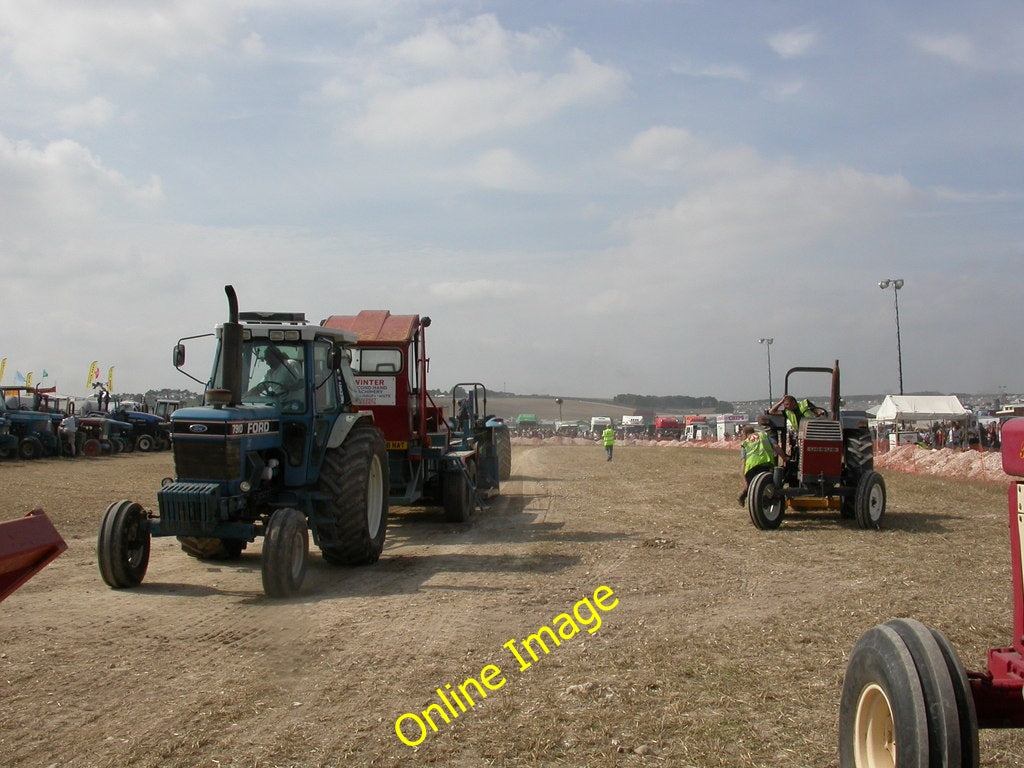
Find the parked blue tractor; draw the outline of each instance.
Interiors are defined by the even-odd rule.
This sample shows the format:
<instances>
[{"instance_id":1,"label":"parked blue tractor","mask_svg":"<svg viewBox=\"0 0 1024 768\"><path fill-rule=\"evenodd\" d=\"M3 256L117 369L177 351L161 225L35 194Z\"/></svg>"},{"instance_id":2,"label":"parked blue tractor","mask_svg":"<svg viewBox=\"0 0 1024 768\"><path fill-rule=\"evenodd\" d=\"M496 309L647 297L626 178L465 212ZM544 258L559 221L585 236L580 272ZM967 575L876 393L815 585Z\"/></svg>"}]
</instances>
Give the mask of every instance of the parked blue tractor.
<instances>
[{"instance_id":1,"label":"parked blue tractor","mask_svg":"<svg viewBox=\"0 0 1024 768\"><path fill-rule=\"evenodd\" d=\"M205 405L174 410L171 421L175 477L167 479L157 495L158 509L152 512L127 499L112 503L102 517L97 547L100 575L111 588L135 587L142 581L148 566L152 536L177 536L186 554L203 559L235 558L258 537L262 537L262 584L268 597L287 597L299 592L307 569L310 534L327 562L342 565L370 564L379 559L385 539L388 513L388 462L384 440L369 412L360 412L354 403L355 383L349 363L356 336L348 332L307 323L302 313L239 312L234 288L226 285L230 318L214 330L217 346L212 374L205 386ZM185 362L184 338L175 347L174 364L180 371Z\"/></svg>"}]
</instances>

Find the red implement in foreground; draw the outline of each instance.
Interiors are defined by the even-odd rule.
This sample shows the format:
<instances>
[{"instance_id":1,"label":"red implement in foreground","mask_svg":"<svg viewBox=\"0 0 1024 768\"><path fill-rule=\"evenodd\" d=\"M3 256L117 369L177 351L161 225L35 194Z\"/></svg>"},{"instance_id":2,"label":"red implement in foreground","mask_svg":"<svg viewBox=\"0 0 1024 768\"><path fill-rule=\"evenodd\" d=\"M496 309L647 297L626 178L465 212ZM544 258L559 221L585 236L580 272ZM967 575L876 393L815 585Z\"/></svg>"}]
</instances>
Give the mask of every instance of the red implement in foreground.
<instances>
[{"instance_id":1,"label":"red implement in foreground","mask_svg":"<svg viewBox=\"0 0 1024 768\"><path fill-rule=\"evenodd\" d=\"M1013 607L1013 629L1010 647L989 649L987 671L967 671L951 644L940 631L908 618L894 619L865 631L854 647L846 669L839 714L840 768L901 768L905 766L945 766L949 768L974 768L979 765L979 728L1024 728L1024 559L1024 417L1007 421L1001 430L1002 469L1014 478L1008 489L1008 519Z\"/></svg>"},{"instance_id":2,"label":"red implement in foreground","mask_svg":"<svg viewBox=\"0 0 1024 768\"><path fill-rule=\"evenodd\" d=\"M7 597L58 556L68 546L42 509L36 509L21 518L0 523L0 602Z\"/></svg>"}]
</instances>

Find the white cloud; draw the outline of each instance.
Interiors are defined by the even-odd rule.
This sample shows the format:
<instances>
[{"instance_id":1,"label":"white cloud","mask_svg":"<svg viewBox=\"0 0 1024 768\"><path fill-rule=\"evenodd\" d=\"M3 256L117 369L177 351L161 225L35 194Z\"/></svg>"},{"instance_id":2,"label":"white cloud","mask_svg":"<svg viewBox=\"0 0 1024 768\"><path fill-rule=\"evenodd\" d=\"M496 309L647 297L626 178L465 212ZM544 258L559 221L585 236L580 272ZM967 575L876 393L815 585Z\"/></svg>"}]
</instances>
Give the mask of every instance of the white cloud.
<instances>
[{"instance_id":1,"label":"white cloud","mask_svg":"<svg viewBox=\"0 0 1024 768\"><path fill-rule=\"evenodd\" d=\"M778 32L769 36L768 44L776 54L785 59L793 59L805 56L812 51L819 41L819 34L813 29L806 27L802 27Z\"/></svg>"},{"instance_id":2,"label":"white cloud","mask_svg":"<svg viewBox=\"0 0 1024 768\"><path fill-rule=\"evenodd\" d=\"M966 36L958 34L935 35L919 34L911 36L911 41L920 51L963 65L976 65L976 52L972 41Z\"/></svg>"},{"instance_id":3,"label":"white cloud","mask_svg":"<svg viewBox=\"0 0 1024 768\"><path fill-rule=\"evenodd\" d=\"M601 104L620 96L627 78L619 69L597 63L579 49L558 56L547 72L543 67L543 56L525 55L550 48L556 37L546 31L512 34L501 28L493 17L483 16L458 26L436 27L399 43L373 67L362 73L363 93L359 116L350 123L351 134L361 141L376 145L423 144L443 145L469 138L535 125L572 106ZM320 92L337 97L353 94L347 78L334 80Z\"/></svg>"},{"instance_id":4,"label":"white cloud","mask_svg":"<svg viewBox=\"0 0 1024 768\"><path fill-rule=\"evenodd\" d=\"M101 9L88 0L46 0L28 3L17 0L0 0L0 36L15 68L38 88L61 89L81 87L95 72L109 72L136 77L151 75L159 64L182 56L195 56L223 45L227 32L237 20L234 9L227 3L211 3L204 0L180 0L174 3L154 2L121 3Z\"/></svg>"},{"instance_id":5,"label":"white cloud","mask_svg":"<svg viewBox=\"0 0 1024 768\"><path fill-rule=\"evenodd\" d=\"M477 156L472 164L465 171L465 176L472 184L487 189L525 192L550 188L550 184L540 172L527 161L509 149L492 149Z\"/></svg>"},{"instance_id":6,"label":"white cloud","mask_svg":"<svg viewBox=\"0 0 1024 768\"><path fill-rule=\"evenodd\" d=\"M101 127L107 125L115 115L115 108L107 99L100 97L95 97L82 104L71 105L60 110L58 120L63 129L71 132L80 127Z\"/></svg>"}]
</instances>

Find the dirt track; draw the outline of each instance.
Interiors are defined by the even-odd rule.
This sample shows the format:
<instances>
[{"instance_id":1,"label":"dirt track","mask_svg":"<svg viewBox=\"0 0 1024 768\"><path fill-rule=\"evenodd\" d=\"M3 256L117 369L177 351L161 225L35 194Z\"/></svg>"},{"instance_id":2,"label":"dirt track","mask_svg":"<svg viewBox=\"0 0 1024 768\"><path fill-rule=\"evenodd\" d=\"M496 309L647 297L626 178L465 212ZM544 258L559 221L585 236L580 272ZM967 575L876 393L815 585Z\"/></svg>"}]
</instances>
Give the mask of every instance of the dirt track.
<instances>
[{"instance_id":1,"label":"dirt track","mask_svg":"<svg viewBox=\"0 0 1024 768\"><path fill-rule=\"evenodd\" d=\"M170 454L136 454L99 459L0 464L3 520L44 506L71 548L0 606L0 752L8 766L187 766L498 765L835 766L835 717L846 656L860 632L891 617L910 615L946 632L970 668L983 667L986 648L1009 642L1010 605L1005 486L887 473L889 509L885 531L865 532L831 514L787 518L779 532L758 532L737 504L738 458L724 451L620 447L609 464L598 447L516 446L512 481L465 527L446 524L431 510L395 510L383 559L367 569L334 569L314 554L302 598L281 602L262 597L258 545L230 564L201 563L182 554L173 539L155 539L147 580L135 591L111 591L99 579L94 555L97 520L108 502L127 497L153 507L160 477L171 474ZM395 720L439 701L435 690L480 675L487 665L499 666L504 684L492 691L412 749L396 737ZM538 632L602 585L615 592L596 632L582 630L523 670L504 645ZM982 765L1024 766L1024 734L982 732ZM406 733L415 738L414 720L406 718Z\"/></svg>"}]
</instances>

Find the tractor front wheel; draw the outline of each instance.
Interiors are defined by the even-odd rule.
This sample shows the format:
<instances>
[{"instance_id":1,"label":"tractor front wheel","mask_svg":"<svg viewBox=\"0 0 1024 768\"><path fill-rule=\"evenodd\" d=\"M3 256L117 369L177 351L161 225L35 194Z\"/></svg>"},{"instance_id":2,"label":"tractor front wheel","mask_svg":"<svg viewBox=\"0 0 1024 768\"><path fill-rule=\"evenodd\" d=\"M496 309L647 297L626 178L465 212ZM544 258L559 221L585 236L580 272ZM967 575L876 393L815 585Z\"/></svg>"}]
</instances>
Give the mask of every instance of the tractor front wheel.
<instances>
[{"instance_id":1,"label":"tractor front wheel","mask_svg":"<svg viewBox=\"0 0 1024 768\"><path fill-rule=\"evenodd\" d=\"M265 594L270 597L289 597L295 595L301 587L306 573L308 558L308 531L306 519L302 512L293 508L280 508L273 513L267 526L263 547L262 572L262 580Z\"/></svg>"},{"instance_id":2,"label":"tractor front wheel","mask_svg":"<svg viewBox=\"0 0 1024 768\"><path fill-rule=\"evenodd\" d=\"M858 525L863 529L879 529L886 508L886 490L884 480L881 475L872 470L868 470L862 474L858 480L854 500L854 512Z\"/></svg>"},{"instance_id":3,"label":"tractor front wheel","mask_svg":"<svg viewBox=\"0 0 1024 768\"><path fill-rule=\"evenodd\" d=\"M147 434L141 434L136 438L135 447L138 451L148 452L154 449L154 440L152 436Z\"/></svg>"},{"instance_id":4,"label":"tractor front wheel","mask_svg":"<svg viewBox=\"0 0 1024 768\"><path fill-rule=\"evenodd\" d=\"M880 624L864 633L855 645L847 666L841 695L839 717L839 748L840 768L929 768L929 741L926 707L920 678L910 651L898 632L892 627Z\"/></svg>"},{"instance_id":5,"label":"tractor front wheel","mask_svg":"<svg viewBox=\"0 0 1024 768\"><path fill-rule=\"evenodd\" d=\"M21 459L26 460L32 460L41 458L44 454L44 449L41 439L31 435L22 439L18 446L18 454Z\"/></svg>"},{"instance_id":6,"label":"tractor front wheel","mask_svg":"<svg viewBox=\"0 0 1024 768\"><path fill-rule=\"evenodd\" d=\"M748 511L752 522L758 529L765 530L776 529L780 526L784 516L784 500L781 496L777 495L772 472L763 472L754 476L749 485L747 499Z\"/></svg>"},{"instance_id":7,"label":"tractor front wheel","mask_svg":"<svg viewBox=\"0 0 1024 768\"><path fill-rule=\"evenodd\" d=\"M511 475L512 459L512 450L510 432L507 427L499 427L492 430L499 468L499 481L505 481L509 479Z\"/></svg>"},{"instance_id":8,"label":"tractor front wheel","mask_svg":"<svg viewBox=\"0 0 1024 768\"><path fill-rule=\"evenodd\" d=\"M357 426L350 433L341 447L327 451L320 477L319 489L327 496L322 508L329 523L322 524L318 528L322 554L327 562L337 565L355 565L372 564L378 560L382 551L386 535L389 500L388 462L386 445L378 429L367 426Z\"/></svg>"},{"instance_id":9,"label":"tractor front wheel","mask_svg":"<svg viewBox=\"0 0 1024 768\"><path fill-rule=\"evenodd\" d=\"M136 586L141 583L148 566L151 540L146 513L139 503L123 500L109 506L102 517L97 547L97 556L102 579L111 587L116 589Z\"/></svg>"},{"instance_id":10,"label":"tractor front wheel","mask_svg":"<svg viewBox=\"0 0 1024 768\"><path fill-rule=\"evenodd\" d=\"M442 503L446 521L460 523L468 521L472 512L473 498L473 489L470 479L471 464L466 466L448 470L443 474L442 489Z\"/></svg>"}]
</instances>

